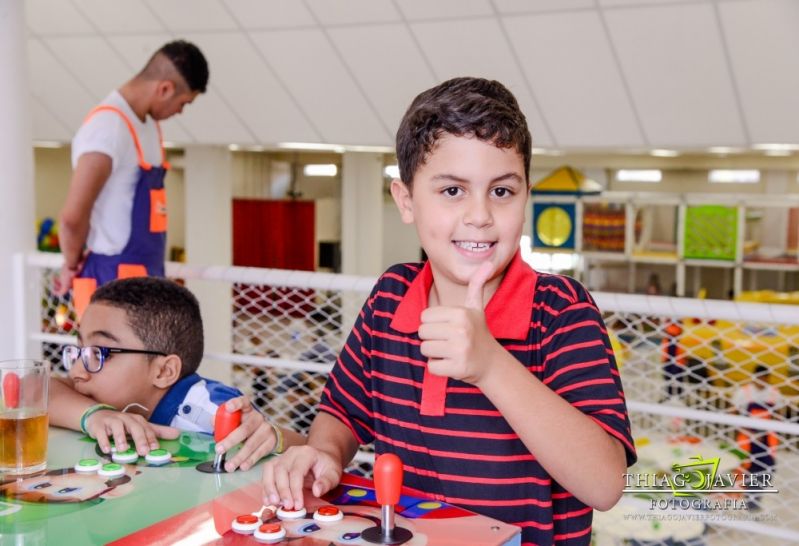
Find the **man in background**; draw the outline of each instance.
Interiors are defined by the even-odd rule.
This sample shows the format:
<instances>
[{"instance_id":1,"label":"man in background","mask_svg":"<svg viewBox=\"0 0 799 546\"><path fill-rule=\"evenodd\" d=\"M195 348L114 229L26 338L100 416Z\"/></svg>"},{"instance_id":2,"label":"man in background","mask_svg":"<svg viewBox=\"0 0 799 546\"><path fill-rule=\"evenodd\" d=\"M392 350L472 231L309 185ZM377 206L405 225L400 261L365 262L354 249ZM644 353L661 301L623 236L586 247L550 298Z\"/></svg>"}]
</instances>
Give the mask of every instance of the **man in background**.
<instances>
[{"instance_id":1,"label":"man in background","mask_svg":"<svg viewBox=\"0 0 799 546\"><path fill-rule=\"evenodd\" d=\"M208 65L201 51L192 43L178 40L166 44L156 51L138 74L107 97L90 112L72 142L73 173L68 194L60 215L60 243L64 262L55 287L57 295L66 294L72 287L75 306L79 315L96 287L117 278L143 275L164 276L167 225L166 196L163 181L169 166L166 162L159 122L179 113L201 93L205 92L208 80Z\"/></svg>"}]
</instances>

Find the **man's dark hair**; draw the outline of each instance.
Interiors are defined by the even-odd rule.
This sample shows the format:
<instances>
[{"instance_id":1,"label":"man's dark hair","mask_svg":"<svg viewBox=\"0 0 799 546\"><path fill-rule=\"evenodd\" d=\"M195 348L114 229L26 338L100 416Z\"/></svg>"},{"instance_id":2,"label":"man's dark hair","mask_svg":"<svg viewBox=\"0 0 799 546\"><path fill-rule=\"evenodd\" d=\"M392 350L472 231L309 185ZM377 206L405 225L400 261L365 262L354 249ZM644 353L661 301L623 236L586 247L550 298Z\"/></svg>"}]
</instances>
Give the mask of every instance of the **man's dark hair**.
<instances>
[{"instance_id":1,"label":"man's dark hair","mask_svg":"<svg viewBox=\"0 0 799 546\"><path fill-rule=\"evenodd\" d=\"M424 163L440 138L444 135L475 137L501 148L514 148L522 157L525 170L525 179L529 179L532 144L532 140L525 117L512 93L498 81L472 77L459 77L444 82L419 94L413 101L403 117L396 136L396 149L401 180L410 188L415 174Z\"/></svg>"},{"instance_id":2,"label":"man's dark hair","mask_svg":"<svg viewBox=\"0 0 799 546\"><path fill-rule=\"evenodd\" d=\"M188 85L191 91L197 91L205 93L209 77L209 71L207 62L204 56L198 47L188 41L182 40L177 40L168 43L161 47L152 57L150 63L159 53L169 59L175 68Z\"/></svg>"},{"instance_id":3,"label":"man's dark hair","mask_svg":"<svg viewBox=\"0 0 799 546\"><path fill-rule=\"evenodd\" d=\"M138 277L116 280L101 286L94 292L90 303L98 303L126 310L128 322L134 332L144 344L144 349L178 355L182 361L181 378L196 372L202 359L203 351L203 327L199 304L195 297L188 289L168 279L153 277Z\"/></svg>"}]
</instances>

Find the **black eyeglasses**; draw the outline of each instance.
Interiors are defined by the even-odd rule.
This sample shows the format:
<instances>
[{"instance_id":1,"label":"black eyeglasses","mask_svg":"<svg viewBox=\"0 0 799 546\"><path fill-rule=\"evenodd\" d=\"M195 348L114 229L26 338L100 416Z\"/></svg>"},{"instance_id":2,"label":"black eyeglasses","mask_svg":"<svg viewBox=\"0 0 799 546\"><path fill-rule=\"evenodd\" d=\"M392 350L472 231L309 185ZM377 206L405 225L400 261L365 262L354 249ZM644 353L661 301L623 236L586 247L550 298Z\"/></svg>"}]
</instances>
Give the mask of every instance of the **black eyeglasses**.
<instances>
[{"instance_id":1,"label":"black eyeglasses","mask_svg":"<svg viewBox=\"0 0 799 546\"><path fill-rule=\"evenodd\" d=\"M66 370L70 370L80 357L85 370L90 373L97 373L101 371L106 360L111 354L122 354L126 353L141 354L147 354L161 356L167 356L166 353L155 351L95 346L88 346L80 347L73 345L68 345L63 347L62 352L62 362Z\"/></svg>"}]
</instances>

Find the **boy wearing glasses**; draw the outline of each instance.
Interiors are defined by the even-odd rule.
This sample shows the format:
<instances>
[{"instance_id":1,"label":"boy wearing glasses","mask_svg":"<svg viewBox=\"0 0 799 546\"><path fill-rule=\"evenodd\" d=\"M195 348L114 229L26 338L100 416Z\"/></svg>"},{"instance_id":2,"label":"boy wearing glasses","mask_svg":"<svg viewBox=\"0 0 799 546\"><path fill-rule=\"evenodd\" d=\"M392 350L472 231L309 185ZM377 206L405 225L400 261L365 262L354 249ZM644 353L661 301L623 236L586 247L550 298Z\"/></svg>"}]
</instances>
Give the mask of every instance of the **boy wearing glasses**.
<instances>
[{"instance_id":1,"label":"boy wearing glasses","mask_svg":"<svg viewBox=\"0 0 799 546\"><path fill-rule=\"evenodd\" d=\"M303 442L302 435L270 424L237 389L200 377L196 372L203 355L203 326L198 302L191 292L172 281L161 278L141 277L114 281L99 288L94 294L82 318L78 334L78 345L63 347L62 359L69 378L52 381L50 397L50 418L52 424L85 432L97 440L102 452L109 452L111 438L118 449L127 450L127 436L131 437L138 452L142 455L158 447L157 438L176 438L180 430L212 433L214 417L218 406L226 402L228 411L242 410L242 425L216 446L221 454L244 440L244 445L226 464L226 470L249 469L263 456Z\"/></svg>"}]
</instances>

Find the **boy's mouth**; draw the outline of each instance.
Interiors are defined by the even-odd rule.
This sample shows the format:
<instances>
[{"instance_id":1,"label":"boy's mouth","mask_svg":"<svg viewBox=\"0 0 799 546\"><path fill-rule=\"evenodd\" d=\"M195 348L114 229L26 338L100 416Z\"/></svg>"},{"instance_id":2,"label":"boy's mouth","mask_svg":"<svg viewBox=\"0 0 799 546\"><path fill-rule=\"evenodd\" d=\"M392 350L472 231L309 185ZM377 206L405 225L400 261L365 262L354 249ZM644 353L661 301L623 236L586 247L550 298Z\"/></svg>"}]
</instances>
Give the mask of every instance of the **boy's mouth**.
<instances>
[{"instance_id":1,"label":"boy's mouth","mask_svg":"<svg viewBox=\"0 0 799 546\"><path fill-rule=\"evenodd\" d=\"M487 252L494 246L496 245L496 241L452 241L454 245L460 249L475 253Z\"/></svg>"}]
</instances>

